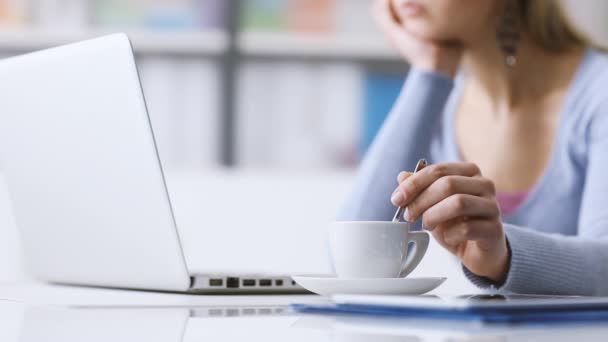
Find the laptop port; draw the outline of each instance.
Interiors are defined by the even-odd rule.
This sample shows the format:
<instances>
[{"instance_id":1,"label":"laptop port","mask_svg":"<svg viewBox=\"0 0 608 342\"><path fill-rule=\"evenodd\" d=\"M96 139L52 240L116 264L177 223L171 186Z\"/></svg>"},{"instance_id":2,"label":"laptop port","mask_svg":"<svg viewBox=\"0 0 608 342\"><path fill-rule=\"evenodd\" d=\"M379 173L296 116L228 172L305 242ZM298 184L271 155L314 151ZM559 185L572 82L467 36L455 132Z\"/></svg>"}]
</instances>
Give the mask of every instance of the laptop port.
<instances>
[{"instance_id":1,"label":"laptop port","mask_svg":"<svg viewBox=\"0 0 608 342\"><path fill-rule=\"evenodd\" d=\"M239 288L239 278L233 277L229 277L228 279L227 277L226 286L228 288Z\"/></svg>"},{"instance_id":2,"label":"laptop port","mask_svg":"<svg viewBox=\"0 0 608 342\"><path fill-rule=\"evenodd\" d=\"M209 286L216 287L222 287L224 282L223 283L223 279L220 279L216 278L214 279L209 279Z\"/></svg>"},{"instance_id":3,"label":"laptop port","mask_svg":"<svg viewBox=\"0 0 608 342\"><path fill-rule=\"evenodd\" d=\"M258 309L258 314L261 315L268 315L272 314L272 310L268 308L262 308Z\"/></svg>"},{"instance_id":4,"label":"laptop port","mask_svg":"<svg viewBox=\"0 0 608 342\"><path fill-rule=\"evenodd\" d=\"M277 280L275 280L275 285L278 286L283 286L283 282L284 284L283 280L279 279Z\"/></svg>"},{"instance_id":5,"label":"laptop port","mask_svg":"<svg viewBox=\"0 0 608 342\"><path fill-rule=\"evenodd\" d=\"M272 284L272 280L268 279L262 279L259 281L259 285L265 287L271 286Z\"/></svg>"},{"instance_id":6,"label":"laptop port","mask_svg":"<svg viewBox=\"0 0 608 342\"><path fill-rule=\"evenodd\" d=\"M253 279L244 279L243 282L243 286L250 287L255 286L256 281Z\"/></svg>"},{"instance_id":7,"label":"laptop port","mask_svg":"<svg viewBox=\"0 0 608 342\"><path fill-rule=\"evenodd\" d=\"M219 316L223 316L223 310L221 309L210 309L209 312L209 316L215 317Z\"/></svg>"}]
</instances>

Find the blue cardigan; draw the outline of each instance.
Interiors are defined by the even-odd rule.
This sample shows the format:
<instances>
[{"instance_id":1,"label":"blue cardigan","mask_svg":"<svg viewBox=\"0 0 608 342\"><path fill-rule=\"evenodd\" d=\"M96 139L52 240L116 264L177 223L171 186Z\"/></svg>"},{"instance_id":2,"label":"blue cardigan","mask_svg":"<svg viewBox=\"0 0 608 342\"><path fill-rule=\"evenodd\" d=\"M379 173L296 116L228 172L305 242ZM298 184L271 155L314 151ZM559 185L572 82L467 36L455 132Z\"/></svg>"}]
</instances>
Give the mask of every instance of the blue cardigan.
<instances>
[{"instance_id":1,"label":"blue cardigan","mask_svg":"<svg viewBox=\"0 0 608 342\"><path fill-rule=\"evenodd\" d=\"M512 254L509 272L501 290L521 293L552 294L608 295L608 56L594 49L588 49L570 87L563 107L550 161L542 176L524 203L512 215L502 218ZM427 158L434 163L460 160L455 134L454 115L461 89L460 84L444 77L414 69L409 74L398 99L363 161L354 184L354 188L338 216L338 220L390 220L396 211L389 198L396 185L396 175L403 170L411 170L419 158ZM463 268L466 275L477 286L484 288L493 285L486 279L475 275Z\"/></svg>"}]
</instances>

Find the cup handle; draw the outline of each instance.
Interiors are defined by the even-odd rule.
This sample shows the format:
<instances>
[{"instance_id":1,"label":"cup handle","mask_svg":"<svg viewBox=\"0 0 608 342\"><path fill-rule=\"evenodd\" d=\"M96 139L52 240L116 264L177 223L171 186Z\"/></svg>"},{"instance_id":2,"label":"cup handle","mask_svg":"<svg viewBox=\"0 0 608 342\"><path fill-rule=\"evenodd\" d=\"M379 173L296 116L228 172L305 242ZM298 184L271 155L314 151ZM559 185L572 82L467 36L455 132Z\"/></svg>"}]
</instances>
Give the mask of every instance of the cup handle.
<instances>
[{"instance_id":1,"label":"cup handle","mask_svg":"<svg viewBox=\"0 0 608 342\"><path fill-rule=\"evenodd\" d=\"M402 270L399 275L400 278L406 277L410 273L416 268L424 256L428 248L429 242L429 235L425 232L409 232L409 240L414 243L414 248L410 252L407 257Z\"/></svg>"}]
</instances>

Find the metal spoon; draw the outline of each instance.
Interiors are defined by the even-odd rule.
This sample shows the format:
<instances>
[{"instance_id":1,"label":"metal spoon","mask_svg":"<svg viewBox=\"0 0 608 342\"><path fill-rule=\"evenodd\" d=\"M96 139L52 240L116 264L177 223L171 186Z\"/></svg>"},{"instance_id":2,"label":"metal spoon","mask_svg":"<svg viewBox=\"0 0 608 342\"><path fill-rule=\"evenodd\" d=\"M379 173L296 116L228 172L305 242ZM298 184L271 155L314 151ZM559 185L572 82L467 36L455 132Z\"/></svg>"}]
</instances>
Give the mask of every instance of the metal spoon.
<instances>
[{"instance_id":1,"label":"metal spoon","mask_svg":"<svg viewBox=\"0 0 608 342\"><path fill-rule=\"evenodd\" d=\"M401 217L402 217L407 210L407 207L399 207L396 212L392 222L399 222ZM414 171L414 174L427 166L427 161L424 159L420 159L418 162Z\"/></svg>"}]
</instances>

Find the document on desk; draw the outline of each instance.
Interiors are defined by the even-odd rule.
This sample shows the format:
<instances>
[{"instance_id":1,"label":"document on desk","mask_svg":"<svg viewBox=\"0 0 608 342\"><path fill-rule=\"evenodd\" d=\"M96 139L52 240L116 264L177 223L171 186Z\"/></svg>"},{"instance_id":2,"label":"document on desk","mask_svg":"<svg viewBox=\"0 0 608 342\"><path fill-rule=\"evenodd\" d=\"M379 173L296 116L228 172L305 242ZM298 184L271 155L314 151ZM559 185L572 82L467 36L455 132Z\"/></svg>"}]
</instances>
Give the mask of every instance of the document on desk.
<instances>
[{"instance_id":1,"label":"document on desk","mask_svg":"<svg viewBox=\"0 0 608 342\"><path fill-rule=\"evenodd\" d=\"M487 323L514 323L537 324L572 322L603 322L608 321L608 298L600 297L542 296L512 295L485 295L450 297L422 296L386 296L364 295L339 295L333 297L331 304L312 305L296 304L292 306L294 310L300 313L368 315L389 317L476 321Z\"/></svg>"}]
</instances>

